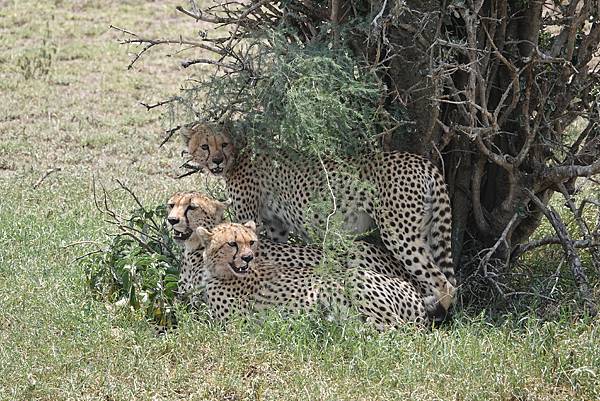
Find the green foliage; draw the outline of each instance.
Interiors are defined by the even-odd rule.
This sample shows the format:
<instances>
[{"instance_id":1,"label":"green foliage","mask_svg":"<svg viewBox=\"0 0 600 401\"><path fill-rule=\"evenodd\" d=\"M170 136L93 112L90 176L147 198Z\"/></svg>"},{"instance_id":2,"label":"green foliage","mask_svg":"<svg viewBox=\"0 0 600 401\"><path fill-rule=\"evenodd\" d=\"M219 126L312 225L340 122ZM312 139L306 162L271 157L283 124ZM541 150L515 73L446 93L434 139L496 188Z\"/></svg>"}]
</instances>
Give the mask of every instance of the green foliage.
<instances>
[{"instance_id":1,"label":"green foliage","mask_svg":"<svg viewBox=\"0 0 600 401\"><path fill-rule=\"evenodd\" d=\"M163 222L165 215L165 206L162 205L150 210L139 208L135 210L122 228L122 233L114 236L107 248L82 259L86 273L87 283L95 295L104 301L114 302L118 305L142 310L147 318L162 326L172 325L175 321L173 310L180 262L177 255L176 247L164 223L156 224L157 220Z\"/></svg>"},{"instance_id":2,"label":"green foliage","mask_svg":"<svg viewBox=\"0 0 600 401\"><path fill-rule=\"evenodd\" d=\"M318 42L300 46L291 43L286 39L291 33L270 31L246 44L239 52L246 55L243 63L233 63L230 67L236 71L225 74L216 73L203 79L200 83L187 89L181 99L180 111L193 110L199 117L216 120L226 114L238 124L236 132L259 151L276 148L291 148L310 155L325 154L330 156L351 155L370 149L375 142L378 128L386 128L402 118L402 110L398 109L396 115L390 115L388 111L384 112L380 103L386 94L386 89L373 69L367 69L350 56L350 50L343 48L333 49L330 44Z\"/></svg>"}]
</instances>

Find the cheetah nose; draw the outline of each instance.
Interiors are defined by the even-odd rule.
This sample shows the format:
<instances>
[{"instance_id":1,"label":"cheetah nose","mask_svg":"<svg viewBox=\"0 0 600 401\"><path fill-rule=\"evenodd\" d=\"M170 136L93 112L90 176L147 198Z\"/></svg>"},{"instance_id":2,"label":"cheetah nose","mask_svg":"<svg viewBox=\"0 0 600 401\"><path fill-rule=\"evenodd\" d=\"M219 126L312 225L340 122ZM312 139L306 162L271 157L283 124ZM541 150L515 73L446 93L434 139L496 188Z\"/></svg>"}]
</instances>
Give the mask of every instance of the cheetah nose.
<instances>
[{"instance_id":1,"label":"cheetah nose","mask_svg":"<svg viewBox=\"0 0 600 401\"><path fill-rule=\"evenodd\" d=\"M254 259L253 255L245 255L247 256L242 256L241 259L247 263L248 263Z\"/></svg>"},{"instance_id":2,"label":"cheetah nose","mask_svg":"<svg viewBox=\"0 0 600 401\"><path fill-rule=\"evenodd\" d=\"M169 223L169 224L173 225L177 224L180 220L179 218L169 218L167 219Z\"/></svg>"},{"instance_id":3,"label":"cheetah nose","mask_svg":"<svg viewBox=\"0 0 600 401\"><path fill-rule=\"evenodd\" d=\"M222 163L223 162L223 158L221 157L217 157L219 158L214 158L212 159L213 163L214 163L218 165Z\"/></svg>"}]
</instances>

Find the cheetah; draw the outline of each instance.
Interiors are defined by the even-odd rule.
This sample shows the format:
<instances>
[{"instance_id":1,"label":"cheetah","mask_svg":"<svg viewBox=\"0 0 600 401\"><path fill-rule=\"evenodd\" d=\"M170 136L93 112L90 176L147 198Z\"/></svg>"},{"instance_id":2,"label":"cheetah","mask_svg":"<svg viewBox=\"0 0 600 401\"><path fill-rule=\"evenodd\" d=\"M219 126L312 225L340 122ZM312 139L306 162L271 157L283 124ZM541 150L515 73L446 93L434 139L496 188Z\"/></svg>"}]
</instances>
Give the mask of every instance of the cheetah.
<instances>
[{"instance_id":1,"label":"cheetah","mask_svg":"<svg viewBox=\"0 0 600 401\"><path fill-rule=\"evenodd\" d=\"M167 202L167 221L173 233L174 240L182 249L182 262L179 276L177 293L180 299L188 300L194 305L193 289L202 286L204 279L204 270L202 266L202 257L203 249L194 230L199 226L214 227L224 219L224 211L229 207L229 202L221 202L197 192L177 192L171 196Z\"/></svg>"},{"instance_id":2,"label":"cheetah","mask_svg":"<svg viewBox=\"0 0 600 401\"><path fill-rule=\"evenodd\" d=\"M314 160L290 152L273 156L257 155L247 148L238 148L233 142L231 134L223 124L199 122L184 126L181 132L190 160L198 169L223 178L233 202L234 213L237 221L257 221L263 226L268 226L274 222L284 222L281 226L268 227L272 239L285 241L290 231L307 239L307 227L325 227L329 213L311 211L311 202L315 199L329 199L332 193L336 201L338 211L344 218L346 228L355 233L363 233L377 226L384 245L398 262L402 264L427 295L427 307L432 313L441 307L447 312L452 303L456 285L451 254L451 211L448 193L442 176L432 163L419 155L401 152L382 152L351 160L347 163L356 171L357 179L352 179L344 165L332 160Z\"/></svg>"},{"instance_id":3,"label":"cheetah","mask_svg":"<svg viewBox=\"0 0 600 401\"><path fill-rule=\"evenodd\" d=\"M205 287L205 271L202 259L204 248L195 232L198 227L211 229L224 220L224 211L231 203L218 201L199 192L178 192L172 195L167 203L168 213L167 220L173 231L174 238L183 248L183 255L178 287L178 294L181 299L186 300L194 306L199 303L198 293ZM386 251L374 245L361 241L355 241L347 254L336 258L338 263L350 269L369 270L391 277L396 277L409 282L421 292L421 287L407 273L404 266L398 262ZM321 265L324 259L323 249L312 245L297 245L276 243L268 239L261 239L257 252L257 257L282 269ZM434 312L428 311L429 317L434 321L443 321L446 317L446 311L440 307ZM426 304L426 294L420 292Z\"/></svg>"},{"instance_id":4,"label":"cheetah","mask_svg":"<svg viewBox=\"0 0 600 401\"><path fill-rule=\"evenodd\" d=\"M198 304L197 299L194 295L195 290L203 287L205 276L202 261L202 254L204 250L195 232L198 227L213 228L224 220L224 212L231 205L230 201L222 202L195 191L175 192L167 202L167 221L173 233L174 240L182 249L182 263L179 276L177 293L180 299L189 301L193 305ZM314 246L296 246L265 241L261 245L261 253L283 268L292 268L298 266L316 265L322 260L322 251Z\"/></svg>"},{"instance_id":5,"label":"cheetah","mask_svg":"<svg viewBox=\"0 0 600 401\"><path fill-rule=\"evenodd\" d=\"M243 224L223 223L210 230L200 227L195 231L204 246L203 261L206 270L205 301L212 315L219 320L228 320L233 315L247 315L265 310L276 309L291 312L317 310L326 312L330 320L347 316L354 309L370 323L380 330L407 323L424 324L429 322L421 296L410 283L399 278L386 276L369 270L347 269L319 274L312 267L306 266L287 269L256 257L259 242L254 221Z\"/></svg>"}]
</instances>

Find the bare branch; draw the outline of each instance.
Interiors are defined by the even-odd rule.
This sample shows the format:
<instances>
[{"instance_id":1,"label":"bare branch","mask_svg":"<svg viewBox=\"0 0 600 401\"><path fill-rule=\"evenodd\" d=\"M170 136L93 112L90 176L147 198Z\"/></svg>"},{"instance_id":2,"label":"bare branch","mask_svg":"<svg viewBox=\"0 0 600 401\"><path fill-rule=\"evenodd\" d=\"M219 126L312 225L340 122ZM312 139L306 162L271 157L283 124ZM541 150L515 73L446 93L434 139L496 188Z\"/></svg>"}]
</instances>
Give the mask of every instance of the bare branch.
<instances>
[{"instance_id":1,"label":"bare branch","mask_svg":"<svg viewBox=\"0 0 600 401\"><path fill-rule=\"evenodd\" d=\"M94 204L99 212L106 216L106 222L116 227L119 232L113 236L126 236L131 238L147 251L154 253L148 242L149 239L159 244L162 244L162 248L168 252L174 257L175 256L169 247L164 244L164 239L161 233L161 223L155 221L153 217L144 220L145 222L143 231L131 224L131 219L124 218L111 208L109 203L112 203L104 186L102 186L102 198L99 199L96 187L96 180L93 176L92 184ZM131 189L126 186L123 182L116 180L122 190L124 190L133 199L140 210L144 211L145 216L147 214L147 210L139 199Z\"/></svg>"},{"instance_id":2,"label":"bare branch","mask_svg":"<svg viewBox=\"0 0 600 401\"><path fill-rule=\"evenodd\" d=\"M161 39L143 38L136 34L125 29L110 25L110 28L131 36L131 38L122 40L119 42L122 44L134 44L145 45L134 57L126 69L131 69L135 63L139 60L142 55L153 47L159 45L187 45L191 48L198 48L210 51L214 53L222 55L227 54L224 50L202 42L186 40L180 37L179 39Z\"/></svg>"},{"instance_id":3,"label":"bare branch","mask_svg":"<svg viewBox=\"0 0 600 401\"><path fill-rule=\"evenodd\" d=\"M383 0L383 3L380 10L376 16L373 19L371 23L371 25L372 25L378 29L379 29L379 21L382 17L384 13L387 6L387 0Z\"/></svg>"},{"instance_id":4,"label":"bare branch","mask_svg":"<svg viewBox=\"0 0 600 401\"><path fill-rule=\"evenodd\" d=\"M509 172L513 172L513 165L507 161L507 155L501 155L494 152L489 149L484 143L481 135L480 134L475 137L475 142L480 150L489 160L502 167Z\"/></svg>"},{"instance_id":5,"label":"bare branch","mask_svg":"<svg viewBox=\"0 0 600 401\"><path fill-rule=\"evenodd\" d=\"M566 257L568 261L577 286L587 309L591 316L597 315L597 308L590 290L587 277L584 271L578 254L573 243L574 242L570 237L565 226L557 212L552 208L546 207L536 195L531 190L525 189L529 197L537 207L546 217L553 227L562 246Z\"/></svg>"},{"instance_id":6,"label":"bare branch","mask_svg":"<svg viewBox=\"0 0 600 401\"><path fill-rule=\"evenodd\" d=\"M147 104L143 102L140 102L139 104L145 107L147 111L149 111L154 108L159 107L181 99L178 97L174 97L163 101L161 101L154 104Z\"/></svg>"},{"instance_id":7,"label":"bare branch","mask_svg":"<svg viewBox=\"0 0 600 401\"><path fill-rule=\"evenodd\" d=\"M166 131L164 132L167 134L166 136L161 142L159 146L160 147L162 147L165 143L169 141L176 131L177 132L183 126L179 125Z\"/></svg>"},{"instance_id":8,"label":"bare branch","mask_svg":"<svg viewBox=\"0 0 600 401\"><path fill-rule=\"evenodd\" d=\"M48 177L53 173L56 172L61 171L61 168L57 167L58 168L51 168L46 171L36 182L33 186L33 189L37 189L46 179Z\"/></svg>"},{"instance_id":9,"label":"bare branch","mask_svg":"<svg viewBox=\"0 0 600 401\"><path fill-rule=\"evenodd\" d=\"M520 166L528 155L535 138L537 131L536 129L532 129L529 119L529 111L531 104L531 92L533 83L532 66L526 67L527 73L526 77L527 81L527 84L525 88L525 95L522 103L523 111L523 115L526 116L523 123L522 123L525 134L525 139L520 151L514 159L513 163L516 167ZM541 119L544 111L540 111L536 116L536 119ZM542 104L544 103L542 98Z\"/></svg>"},{"instance_id":10,"label":"bare branch","mask_svg":"<svg viewBox=\"0 0 600 401\"><path fill-rule=\"evenodd\" d=\"M511 253L511 260L516 260L524 254L537 248L549 245L561 245L561 239L555 236L553 237L545 237L537 240L533 240L523 244L519 244ZM578 240L574 240L572 245L576 248L581 248L600 247L600 241Z\"/></svg>"},{"instance_id":11,"label":"bare branch","mask_svg":"<svg viewBox=\"0 0 600 401\"><path fill-rule=\"evenodd\" d=\"M126 191L134 200L140 209L146 212L146 210L142 203L132 190L128 187L121 181L118 178L116 181L122 189Z\"/></svg>"},{"instance_id":12,"label":"bare branch","mask_svg":"<svg viewBox=\"0 0 600 401\"><path fill-rule=\"evenodd\" d=\"M540 174L542 181L548 184L558 183L574 177L589 177L600 173L600 158L593 163L585 166L575 165L549 167L543 168Z\"/></svg>"},{"instance_id":13,"label":"bare branch","mask_svg":"<svg viewBox=\"0 0 600 401\"><path fill-rule=\"evenodd\" d=\"M225 48L227 49L231 49L234 38L237 36L237 33L245 18L253 12L253 11L274 0L261 0L256 3L250 5L237 19L234 30L231 34L230 39Z\"/></svg>"},{"instance_id":14,"label":"bare branch","mask_svg":"<svg viewBox=\"0 0 600 401\"><path fill-rule=\"evenodd\" d=\"M184 168L188 170L188 171L176 177L178 179L180 179L188 176L202 171L202 168L198 166L190 164L189 163L190 159L180 166L180 168Z\"/></svg>"},{"instance_id":15,"label":"bare branch","mask_svg":"<svg viewBox=\"0 0 600 401\"><path fill-rule=\"evenodd\" d=\"M505 297L520 296L524 296L524 295L542 298L551 302L556 302L556 299L553 298L542 294L533 293L529 292L521 291L513 291L515 292L505 293Z\"/></svg>"},{"instance_id":16,"label":"bare branch","mask_svg":"<svg viewBox=\"0 0 600 401\"><path fill-rule=\"evenodd\" d=\"M481 201L481 185L486 159L481 156L475 165L475 167L471 182L473 212L478 230L485 235L489 235L491 230L489 225L484 216Z\"/></svg>"},{"instance_id":17,"label":"bare branch","mask_svg":"<svg viewBox=\"0 0 600 401\"><path fill-rule=\"evenodd\" d=\"M484 31L493 49L494 54L509 71L512 77L511 85L507 86L500 99L493 113L493 120L495 124L502 125L515 108L518 102L520 90L519 79L522 69L518 70L515 66L504 57L497 47L492 37L491 37L484 25ZM512 89L513 94L511 102L508 107L504 111L501 117L500 112L504 106L505 101Z\"/></svg>"},{"instance_id":18,"label":"bare branch","mask_svg":"<svg viewBox=\"0 0 600 401\"><path fill-rule=\"evenodd\" d=\"M237 65L224 63L219 61L202 58L200 59L195 59L181 62L181 66L184 68L187 68L192 65L199 64L208 64L217 66L223 68L238 71L242 71L236 66Z\"/></svg>"}]
</instances>

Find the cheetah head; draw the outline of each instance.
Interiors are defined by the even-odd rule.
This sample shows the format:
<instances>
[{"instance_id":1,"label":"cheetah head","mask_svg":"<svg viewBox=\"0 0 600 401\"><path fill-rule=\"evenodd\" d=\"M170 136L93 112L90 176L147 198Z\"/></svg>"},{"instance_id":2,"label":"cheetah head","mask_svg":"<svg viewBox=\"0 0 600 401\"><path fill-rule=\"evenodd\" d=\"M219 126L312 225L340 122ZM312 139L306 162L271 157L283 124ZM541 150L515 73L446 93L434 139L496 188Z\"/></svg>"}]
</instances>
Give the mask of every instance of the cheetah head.
<instances>
[{"instance_id":1,"label":"cheetah head","mask_svg":"<svg viewBox=\"0 0 600 401\"><path fill-rule=\"evenodd\" d=\"M200 227L196 231L198 236L205 246L204 257L204 261L205 267L217 277L226 278L236 277L241 278L247 276L250 272L257 249L258 241L255 222L249 221L245 224L223 223L210 230Z\"/></svg>"},{"instance_id":2,"label":"cheetah head","mask_svg":"<svg viewBox=\"0 0 600 401\"><path fill-rule=\"evenodd\" d=\"M229 206L229 202L223 202L210 198L203 194L198 192L177 192L171 196L167 203L168 211L167 221L173 232L174 239L181 245L190 238L198 227L204 227L211 228L218 224L223 220L223 216L225 209Z\"/></svg>"},{"instance_id":3,"label":"cheetah head","mask_svg":"<svg viewBox=\"0 0 600 401\"><path fill-rule=\"evenodd\" d=\"M186 151L191 158L190 162L202 170L209 171L216 176L221 176L226 175L233 165L236 153L236 149L233 143L231 135L229 131L224 124L198 122L187 126L182 129L181 133L186 147Z\"/></svg>"}]
</instances>

